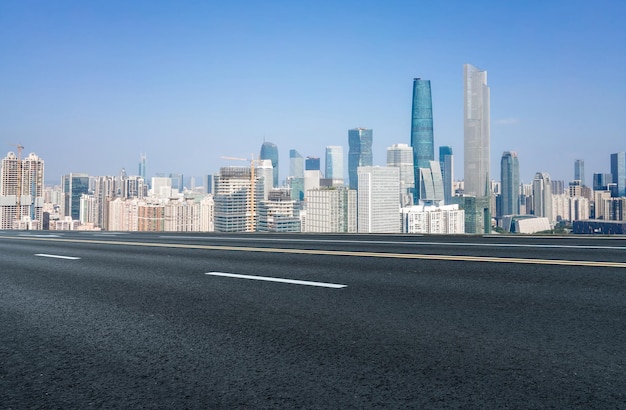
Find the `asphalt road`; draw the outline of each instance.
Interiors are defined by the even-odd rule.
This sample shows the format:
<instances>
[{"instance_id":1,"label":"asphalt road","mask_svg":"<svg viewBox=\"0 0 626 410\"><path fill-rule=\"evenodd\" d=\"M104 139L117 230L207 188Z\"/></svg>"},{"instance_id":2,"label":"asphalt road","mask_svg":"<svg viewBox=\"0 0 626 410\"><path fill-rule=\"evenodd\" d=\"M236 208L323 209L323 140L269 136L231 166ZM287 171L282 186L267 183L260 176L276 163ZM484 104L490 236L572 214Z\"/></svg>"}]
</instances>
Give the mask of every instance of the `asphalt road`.
<instances>
[{"instance_id":1,"label":"asphalt road","mask_svg":"<svg viewBox=\"0 0 626 410\"><path fill-rule=\"evenodd\" d=\"M14 232L0 232L0 408L459 408L626 408L626 239L441 236L421 237L394 235L235 235Z\"/></svg>"}]
</instances>

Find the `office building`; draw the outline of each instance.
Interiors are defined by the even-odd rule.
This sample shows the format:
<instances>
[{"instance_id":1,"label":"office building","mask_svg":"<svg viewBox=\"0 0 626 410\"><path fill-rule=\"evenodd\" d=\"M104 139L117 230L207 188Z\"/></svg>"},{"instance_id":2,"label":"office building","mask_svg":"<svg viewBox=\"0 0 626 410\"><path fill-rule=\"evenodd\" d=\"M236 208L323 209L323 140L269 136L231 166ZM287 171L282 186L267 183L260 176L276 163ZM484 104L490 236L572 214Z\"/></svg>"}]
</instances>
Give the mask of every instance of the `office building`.
<instances>
[{"instance_id":1,"label":"office building","mask_svg":"<svg viewBox=\"0 0 626 410\"><path fill-rule=\"evenodd\" d=\"M335 186L343 185L344 181L344 163L343 146L327 146L325 150L325 178L330 180L332 185Z\"/></svg>"},{"instance_id":2,"label":"office building","mask_svg":"<svg viewBox=\"0 0 626 410\"><path fill-rule=\"evenodd\" d=\"M262 160L271 160L271 164L273 168L273 172L272 187L279 187L279 160L278 149L276 145L270 142L264 142L262 145L259 158Z\"/></svg>"},{"instance_id":3,"label":"office building","mask_svg":"<svg viewBox=\"0 0 626 410\"><path fill-rule=\"evenodd\" d=\"M304 178L304 160L301 154L295 149L290 149L290 167L289 176L296 178Z\"/></svg>"},{"instance_id":4,"label":"office building","mask_svg":"<svg viewBox=\"0 0 626 410\"><path fill-rule=\"evenodd\" d=\"M615 184L612 193L612 197L626 197L626 152L620 152L611 154L610 160L611 166L612 183Z\"/></svg>"},{"instance_id":5,"label":"office building","mask_svg":"<svg viewBox=\"0 0 626 410\"><path fill-rule=\"evenodd\" d=\"M464 182L465 194L480 197L488 196L490 161L490 90L487 84L487 72L465 63L464 68Z\"/></svg>"},{"instance_id":6,"label":"office building","mask_svg":"<svg viewBox=\"0 0 626 410\"><path fill-rule=\"evenodd\" d=\"M550 223L554 224L552 209L552 185L550 181L550 177L547 173L537 172L533 181L533 205L534 215L540 217L547 217Z\"/></svg>"},{"instance_id":7,"label":"office building","mask_svg":"<svg viewBox=\"0 0 626 410\"><path fill-rule=\"evenodd\" d=\"M451 203L452 198L455 194L454 183L454 159L452 147L448 146L439 146L439 159L442 176L444 193L444 203L449 204Z\"/></svg>"},{"instance_id":8,"label":"office building","mask_svg":"<svg viewBox=\"0 0 626 410\"><path fill-rule=\"evenodd\" d=\"M89 175L82 173L72 173L62 176L62 184L63 192L65 196L64 213L65 216L70 216L72 220L80 220L80 199L83 194L88 194L89 190Z\"/></svg>"},{"instance_id":9,"label":"office building","mask_svg":"<svg viewBox=\"0 0 626 410\"><path fill-rule=\"evenodd\" d=\"M520 210L519 192L520 188L519 163L517 153L512 151L507 151L502 154L501 163L501 216L512 215L520 215Z\"/></svg>"},{"instance_id":10,"label":"office building","mask_svg":"<svg viewBox=\"0 0 626 410\"><path fill-rule=\"evenodd\" d=\"M301 223L298 208L295 200L291 199L291 194L289 188L274 188L269 192L267 200L262 200L259 205L258 210L258 223L257 230L260 232L301 232Z\"/></svg>"},{"instance_id":11,"label":"office building","mask_svg":"<svg viewBox=\"0 0 626 410\"><path fill-rule=\"evenodd\" d=\"M331 187L329 188L319 188L307 191L307 196L306 223L305 232L311 232L336 233L357 233L357 192L346 187Z\"/></svg>"},{"instance_id":12,"label":"office building","mask_svg":"<svg viewBox=\"0 0 626 410\"><path fill-rule=\"evenodd\" d=\"M574 163L574 180L576 180L581 181L581 185L584 186L586 185L585 179L584 160L580 159L576 159Z\"/></svg>"},{"instance_id":13,"label":"office building","mask_svg":"<svg viewBox=\"0 0 626 410\"><path fill-rule=\"evenodd\" d=\"M358 167L373 166L372 148L373 134L373 129L355 128L348 131L349 152L348 157L348 163L349 185L350 189L357 189L358 185Z\"/></svg>"},{"instance_id":14,"label":"office building","mask_svg":"<svg viewBox=\"0 0 626 410\"><path fill-rule=\"evenodd\" d=\"M140 154L140 157L138 169L138 175L145 181L147 181L146 176L147 170L146 172L147 162L146 154Z\"/></svg>"},{"instance_id":15,"label":"office building","mask_svg":"<svg viewBox=\"0 0 626 410\"><path fill-rule=\"evenodd\" d=\"M608 173L593 173L593 191L606 191L608 188L610 183L612 183L612 174Z\"/></svg>"},{"instance_id":16,"label":"office building","mask_svg":"<svg viewBox=\"0 0 626 410\"><path fill-rule=\"evenodd\" d=\"M357 229L359 233L401 233L400 197L399 195L400 185L399 169L395 167L365 166L358 167L357 216Z\"/></svg>"},{"instance_id":17,"label":"office building","mask_svg":"<svg viewBox=\"0 0 626 410\"><path fill-rule=\"evenodd\" d=\"M2 161L0 173L0 229L43 229L44 182L44 161L35 154L31 152L24 160L10 151Z\"/></svg>"},{"instance_id":18,"label":"office building","mask_svg":"<svg viewBox=\"0 0 626 410\"><path fill-rule=\"evenodd\" d=\"M308 170L314 170L321 171L320 158L318 157L312 157L308 156L305 160L305 171Z\"/></svg>"},{"instance_id":19,"label":"office building","mask_svg":"<svg viewBox=\"0 0 626 410\"><path fill-rule=\"evenodd\" d=\"M415 185L413 161L413 148L407 144L395 144L387 148L387 167L399 167L400 179L400 188L402 196L410 199L411 204ZM403 198L402 203L408 204Z\"/></svg>"},{"instance_id":20,"label":"office building","mask_svg":"<svg viewBox=\"0 0 626 410\"><path fill-rule=\"evenodd\" d=\"M444 201L443 182L440 167L440 163L436 161L429 161L428 167L419 167L420 175L420 197L419 202L420 204L439 205Z\"/></svg>"},{"instance_id":21,"label":"office building","mask_svg":"<svg viewBox=\"0 0 626 410\"><path fill-rule=\"evenodd\" d=\"M411 145L413 149L414 178L416 187L414 199L415 203L419 200L421 196L419 190L420 185L419 180L420 173L419 168L428 168L430 161L434 160L434 145L433 122L431 88L430 80L423 80L416 77L413 81L412 104L411 129Z\"/></svg>"},{"instance_id":22,"label":"office building","mask_svg":"<svg viewBox=\"0 0 626 410\"><path fill-rule=\"evenodd\" d=\"M214 227L216 232L254 232L256 229L256 206L263 198L263 183L262 179L255 176L254 186L251 180L251 167L238 167L232 166L220 168L220 173L214 176Z\"/></svg>"},{"instance_id":23,"label":"office building","mask_svg":"<svg viewBox=\"0 0 626 410\"><path fill-rule=\"evenodd\" d=\"M203 176L203 193L208 194L212 194L213 192L213 176L212 174L208 174Z\"/></svg>"}]
</instances>

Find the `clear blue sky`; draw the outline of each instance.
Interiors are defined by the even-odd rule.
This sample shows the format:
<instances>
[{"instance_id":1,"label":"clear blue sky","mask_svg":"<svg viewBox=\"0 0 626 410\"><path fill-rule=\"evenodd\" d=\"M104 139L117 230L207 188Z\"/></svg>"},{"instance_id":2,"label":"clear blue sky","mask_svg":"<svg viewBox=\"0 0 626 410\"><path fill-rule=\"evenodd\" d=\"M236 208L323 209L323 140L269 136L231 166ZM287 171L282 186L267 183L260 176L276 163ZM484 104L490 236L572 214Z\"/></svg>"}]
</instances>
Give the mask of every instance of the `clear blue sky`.
<instances>
[{"instance_id":1,"label":"clear blue sky","mask_svg":"<svg viewBox=\"0 0 626 410\"><path fill-rule=\"evenodd\" d=\"M191 177L215 172L228 162L219 157L258 155L264 138L279 146L281 178L287 176L289 149L295 148L304 156L323 156L325 145L343 145L347 154L347 130L356 126L374 129L374 164L385 165L387 147L395 143L410 143L411 80L416 77L432 80L435 144L453 146L457 180L463 176L463 63L470 63L487 71L491 94L491 151L492 177L498 180L502 151L518 151L522 181L529 182L537 171L549 172L553 179L572 180L574 159L584 158L588 184L593 172L609 172L609 155L626 149L626 1L264 1L0 1L0 7L0 153L2 157L20 143L46 160L46 181L53 181L70 172L85 172L94 175L115 175L123 168L135 175L140 153L147 153L149 173L181 173Z\"/></svg>"}]
</instances>

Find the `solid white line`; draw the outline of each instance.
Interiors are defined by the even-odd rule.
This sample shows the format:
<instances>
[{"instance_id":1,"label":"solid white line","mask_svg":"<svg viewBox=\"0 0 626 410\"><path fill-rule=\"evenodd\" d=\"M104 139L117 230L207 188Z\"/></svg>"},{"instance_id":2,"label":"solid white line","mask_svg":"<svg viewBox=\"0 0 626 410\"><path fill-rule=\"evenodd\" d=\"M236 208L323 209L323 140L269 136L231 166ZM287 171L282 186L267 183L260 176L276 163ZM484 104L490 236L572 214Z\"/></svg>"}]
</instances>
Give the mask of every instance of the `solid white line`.
<instances>
[{"instance_id":1,"label":"solid white line","mask_svg":"<svg viewBox=\"0 0 626 410\"><path fill-rule=\"evenodd\" d=\"M74 260L78 260L82 258L78 257L75 257L58 255L44 254L35 254L35 256L53 258L61 259Z\"/></svg>"},{"instance_id":2,"label":"solid white line","mask_svg":"<svg viewBox=\"0 0 626 410\"><path fill-rule=\"evenodd\" d=\"M250 275L234 274L219 272L209 272L205 275L225 277L256 280L274 282L293 284L311 286L324 287L338 289L347 287L347 285L327 283L307 281L296 280L280 278L272 277L254 276Z\"/></svg>"}]
</instances>

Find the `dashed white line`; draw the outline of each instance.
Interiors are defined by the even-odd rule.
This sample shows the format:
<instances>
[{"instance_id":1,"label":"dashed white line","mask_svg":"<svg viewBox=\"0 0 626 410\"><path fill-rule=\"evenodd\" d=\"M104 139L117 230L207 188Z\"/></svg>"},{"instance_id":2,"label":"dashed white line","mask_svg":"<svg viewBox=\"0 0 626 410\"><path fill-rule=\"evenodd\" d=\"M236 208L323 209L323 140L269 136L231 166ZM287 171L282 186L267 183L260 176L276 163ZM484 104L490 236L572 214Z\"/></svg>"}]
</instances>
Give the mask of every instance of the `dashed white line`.
<instances>
[{"instance_id":1,"label":"dashed white line","mask_svg":"<svg viewBox=\"0 0 626 410\"><path fill-rule=\"evenodd\" d=\"M78 257L66 256L61 255L43 254L35 254L35 256L41 257L54 258L59 259L74 260L78 260L82 258Z\"/></svg>"},{"instance_id":2,"label":"dashed white line","mask_svg":"<svg viewBox=\"0 0 626 410\"><path fill-rule=\"evenodd\" d=\"M291 284L301 285L322 287L338 289L347 287L347 285L339 284L328 283L308 281L297 280L281 278L271 277L256 276L250 275L234 274L221 272L209 272L205 275L244 279L264 281L284 283Z\"/></svg>"}]
</instances>

